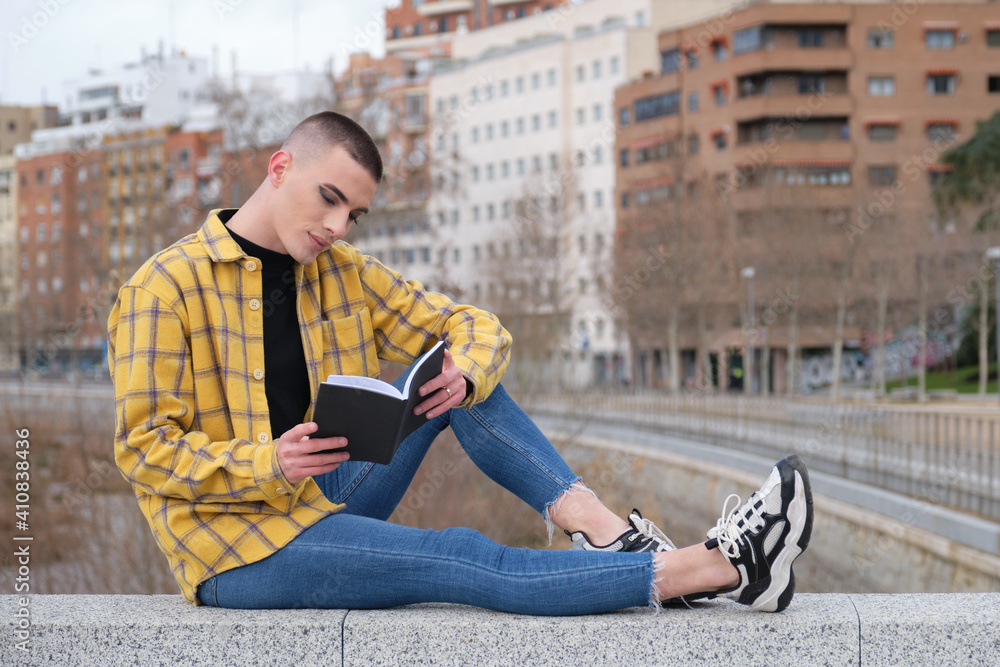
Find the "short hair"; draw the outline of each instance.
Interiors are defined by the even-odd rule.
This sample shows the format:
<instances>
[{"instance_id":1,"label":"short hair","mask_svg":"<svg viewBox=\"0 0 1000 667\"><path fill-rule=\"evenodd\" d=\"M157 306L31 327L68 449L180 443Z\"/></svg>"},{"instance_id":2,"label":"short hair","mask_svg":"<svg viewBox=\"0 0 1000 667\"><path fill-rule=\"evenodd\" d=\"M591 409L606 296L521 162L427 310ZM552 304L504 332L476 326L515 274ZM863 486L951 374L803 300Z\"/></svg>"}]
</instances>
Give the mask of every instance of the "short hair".
<instances>
[{"instance_id":1,"label":"short hair","mask_svg":"<svg viewBox=\"0 0 1000 667\"><path fill-rule=\"evenodd\" d=\"M377 147L370 135L357 122L342 114L332 111L323 111L308 117L296 125L282 144L281 149L309 160L317 158L322 152L338 146L343 147L353 159L367 171L377 183L381 182L383 175L383 162Z\"/></svg>"}]
</instances>

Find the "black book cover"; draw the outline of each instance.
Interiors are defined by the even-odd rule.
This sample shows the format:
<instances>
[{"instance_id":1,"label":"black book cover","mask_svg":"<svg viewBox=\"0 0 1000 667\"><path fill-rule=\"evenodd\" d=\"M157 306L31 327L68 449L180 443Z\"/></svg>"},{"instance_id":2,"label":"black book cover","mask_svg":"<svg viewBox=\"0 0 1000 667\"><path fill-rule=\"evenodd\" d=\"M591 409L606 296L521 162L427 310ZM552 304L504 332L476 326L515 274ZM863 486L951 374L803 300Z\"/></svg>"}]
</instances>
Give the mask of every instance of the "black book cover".
<instances>
[{"instance_id":1,"label":"black book cover","mask_svg":"<svg viewBox=\"0 0 1000 667\"><path fill-rule=\"evenodd\" d=\"M414 415L412 410L427 397L418 395L419 387L442 373L445 345L441 341L418 359L401 392L388 383L372 378L360 376L331 375L320 385L313 414L313 420L319 427L309 438L346 437L348 442L345 449L350 455L350 459L389 464L402 440L427 421L426 414Z\"/></svg>"}]
</instances>

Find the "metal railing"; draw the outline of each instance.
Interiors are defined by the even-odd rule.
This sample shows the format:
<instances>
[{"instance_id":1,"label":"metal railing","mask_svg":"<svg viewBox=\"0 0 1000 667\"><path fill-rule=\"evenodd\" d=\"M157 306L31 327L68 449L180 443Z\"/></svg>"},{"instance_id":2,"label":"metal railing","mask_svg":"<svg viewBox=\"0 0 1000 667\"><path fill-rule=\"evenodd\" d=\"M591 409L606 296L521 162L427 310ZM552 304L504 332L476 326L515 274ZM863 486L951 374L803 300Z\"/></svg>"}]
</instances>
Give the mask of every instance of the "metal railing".
<instances>
[{"instance_id":1,"label":"metal railing","mask_svg":"<svg viewBox=\"0 0 1000 667\"><path fill-rule=\"evenodd\" d=\"M571 417L580 422L590 420L679 435L776 458L792 452L802 455L811 468L1000 521L1000 414L951 413L880 406L830 404L782 399L722 396L608 395L581 394L577 395L535 396L525 403L533 414Z\"/></svg>"}]
</instances>

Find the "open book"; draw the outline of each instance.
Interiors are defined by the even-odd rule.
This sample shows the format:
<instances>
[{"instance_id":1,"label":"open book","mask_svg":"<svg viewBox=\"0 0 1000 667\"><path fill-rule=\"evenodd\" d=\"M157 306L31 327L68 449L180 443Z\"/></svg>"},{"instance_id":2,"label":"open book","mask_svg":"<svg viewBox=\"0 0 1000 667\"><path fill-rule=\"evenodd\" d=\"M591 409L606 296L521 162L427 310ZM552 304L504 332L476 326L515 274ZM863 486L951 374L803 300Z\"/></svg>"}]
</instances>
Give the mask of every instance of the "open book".
<instances>
[{"instance_id":1,"label":"open book","mask_svg":"<svg viewBox=\"0 0 1000 667\"><path fill-rule=\"evenodd\" d=\"M445 345L441 340L414 363L402 391L381 380L364 376L331 375L320 385L313 414L313 420L319 427L309 438L344 437L349 441L344 451L350 452L350 459L389 464L402 440L427 421L426 414L415 415L412 410L427 397L419 395L419 387L442 373Z\"/></svg>"}]
</instances>

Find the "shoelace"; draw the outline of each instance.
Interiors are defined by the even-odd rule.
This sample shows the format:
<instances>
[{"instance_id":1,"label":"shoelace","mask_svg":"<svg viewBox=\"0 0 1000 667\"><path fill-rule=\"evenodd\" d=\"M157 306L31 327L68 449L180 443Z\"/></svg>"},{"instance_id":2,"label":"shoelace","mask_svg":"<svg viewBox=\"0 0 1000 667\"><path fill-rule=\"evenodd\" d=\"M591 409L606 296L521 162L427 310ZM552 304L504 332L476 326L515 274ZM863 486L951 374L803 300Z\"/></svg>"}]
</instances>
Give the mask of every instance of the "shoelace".
<instances>
[{"instance_id":1,"label":"shoelace","mask_svg":"<svg viewBox=\"0 0 1000 667\"><path fill-rule=\"evenodd\" d=\"M676 550L676 546L651 520L644 518L638 518L634 513L631 517L633 524L637 531L645 537L649 539L657 540L669 547L669 550ZM659 547L656 551L662 551Z\"/></svg>"},{"instance_id":2,"label":"shoelace","mask_svg":"<svg viewBox=\"0 0 1000 667\"><path fill-rule=\"evenodd\" d=\"M736 494L730 494L724 503L722 516L717 522L716 526L708 531L708 537L717 539L721 550L734 559L739 557L739 545L743 543L743 530L739 525L741 521L751 529L756 529L765 525L762 507L756 507L757 494L753 493L740 508L741 497ZM735 498L738 510L731 513L728 508L730 501Z\"/></svg>"}]
</instances>

